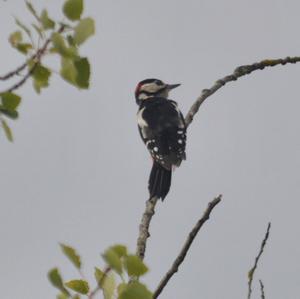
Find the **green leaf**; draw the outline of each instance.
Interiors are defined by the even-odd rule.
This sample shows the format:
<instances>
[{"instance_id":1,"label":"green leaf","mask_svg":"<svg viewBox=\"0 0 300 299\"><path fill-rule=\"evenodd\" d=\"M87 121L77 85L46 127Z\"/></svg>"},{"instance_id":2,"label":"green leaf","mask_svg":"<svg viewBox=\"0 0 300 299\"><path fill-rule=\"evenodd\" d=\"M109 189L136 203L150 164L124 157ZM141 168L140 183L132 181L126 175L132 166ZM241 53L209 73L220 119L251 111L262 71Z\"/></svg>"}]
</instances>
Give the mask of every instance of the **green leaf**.
<instances>
[{"instance_id":1,"label":"green leaf","mask_svg":"<svg viewBox=\"0 0 300 299\"><path fill-rule=\"evenodd\" d=\"M54 32L51 37L51 38L54 48L56 48L58 52L64 56L67 51L67 46L65 45L65 41L62 35L56 32Z\"/></svg>"},{"instance_id":2,"label":"green leaf","mask_svg":"<svg viewBox=\"0 0 300 299\"><path fill-rule=\"evenodd\" d=\"M64 284L67 286L67 287L78 293L86 295L89 291L89 286L87 281L81 280L72 280Z\"/></svg>"},{"instance_id":3,"label":"green leaf","mask_svg":"<svg viewBox=\"0 0 300 299\"><path fill-rule=\"evenodd\" d=\"M33 48L31 44L27 43L19 43L16 47L17 50L24 54L27 54L29 50L31 50Z\"/></svg>"},{"instance_id":4,"label":"green leaf","mask_svg":"<svg viewBox=\"0 0 300 299\"><path fill-rule=\"evenodd\" d=\"M58 269L56 268L52 268L48 273L48 278L52 285L58 289L63 293L67 295L69 295L69 292L65 289L62 278L60 274Z\"/></svg>"},{"instance_id":5,"label":"green leaf","mask_svg":"<svg viewBox=\"0 0 300 299\"><path fill-rule=\"evenodd\" d=\"M29 43L22 43L23 38L22 35L21 31L16 31L9 36L9 41L12 47L13 47L20 51L21 53L26 54L28 53L28 50L32 49L32 45Z\"/></svg>"},{"instance_id":6,"label":"green leaf","mask_svg":"<svg viewBox=\"0 0 300 299\"><path fill-rule=\"evenodd\" d=\"M75 30L74 39L77 44L80 45L86 41L89 37L95 34L95 27L94 20L91 18L85 18L84 20L83 18L75 28Z\"/></svg>"},{"instance_id":7,"label":"green leaf","mask_svg":"<svg viewBox=\"0 0 300 299\"><path fill-rule=\"evenodd\" d=\"M80 296L77 294L73 296L72 299L80 299Z\"/></svg>"},{"instance_id":8,"label":"green leaf","mask_svg":"<svg viewBox=\"0 0 300 299\"><path fill-rule=\"evenodd\" d=\"M67 0L64 5L63 8L63 12L66 17L70 20L75 21L75 20L79 20L83 11L83 0Z\"/></svg>"},{"instance_id":9,"label":"green leaf","mask_svg":"<svg viewBox=\"0 0 300 299\"><path fill-rule=\"evenodd\" d=\"M56 268L52 269L48 272L48 278L52 284L54 286L60 289L63 288L63 281L60 274L58 269Z\"/></svg>"},{"instance_id":10,"label":"green leaf","mask_svg":"<svg viewBox=\"0 0 300 299\"><path fill-rule=\"evenodd\" d=\"M33 77L37 80L40 81L47 82L51 74L51 71L47 68L39 63L35 66L33 73Z\"/></svg>"},{"instance_id":11,"label":"green leaf","mask_svg":"<svg viewBox=\"0 0 300 299\"><path fill-rule=\"evenodd\" d=\"M111 248L109 248L103 255L103 257L107 264L118 273L121 274L122 272L122 263L120 258L116 252Z\"/></svg>"},{"instance_id":12,"label":"green leaf","mask_svg":"<svg viewBox=\"0 0 300 299\"><path fill-rule=\"evenodd\" d=\"M2 126L4 130L5 134L7 138L10 142L13 142L13 137L12 132L10 128L7 124L5 120L1 119Z\"/></svg>"},{"instance_id":13,"label":"green leaf","mask_svg":"<svg viewBox=\"0 0 300 299\"><path fill-rule=\"evenodd\" d=\"M67 41L69 45L69 46L76 47L76 45L74 39L72 35L68 35L67 37Z\"/></svg>"},{"instance_id":14,"label":"green leaf","mask_svg":"<svg viewBox=\"0 0 300 299\"><path fill-rule=\"evenodd\" d=\"M22 40L22 35L21 31L17 31L13 32L11 35L10 33L9 40L10 44L14 47L16 47Z\"/></svg>"},{"instance_id":15,"label":"green leaf","mask_svg":"<svg viewBox=\"0 0 300 299\"><path fill-rule=\"evenodd\" d=\"M77 72L76 68L75 68L73 60L67 58L63 58L62 56L61 64L61 68L60 73L63 79L76 86L77 86L76 82Z\"/></svg>"},{"instance_id":16,"label":"green leaf","mask_svg":"<svg viewBox=\"0 0 300 299\"><path fill-rule=\"evenodd\" d=\"M53 46L63 57L75 57L76 55L76 50L72 47L67 47L65 43L65 41L62 35L56 32L54 32L51 38Z\"/></svg>"},{"instance_id":17,"label":"green leaf","mask_svg":"<svg viewBox=\"0 0 300 299\"><path fill-rule=\"evenodd\" d=\"M80 257L75 250L75 249L69 246L62 244L60 244L61 248L63 252L69 259L74 265L77 269L80 269L81 267L81 261Z\"/></svg>"},{"instance_id":18,"label":"green leaf","mask_svg":"<svg viewBox=\"0 0 300 299\"><path fill-rule=\"evenodd\" d=\"M118 299L152 299L152 294L146 287L146 286L136 281L129 283L126 287L126 289L124 286L123 290L119 296Z\"/></svg>"},{"instance_id":19,"label":"green leaf","mask_svg":"<svg viewBox=\"0 0 300 299\"><path fill-rule=\"evenodd\" d=\"M40 94L43 87L47 87L46 86L42 86L41 82L36 80L33 80L33 86L34 90L38 93L36 94Z\"/></svg>"},{"instance_id":20,"label":"green leaf","mask_svg":"<svg viewBox=\"0 0 300 299\"><path fill-rule=\"evenodd\" d=\"M65 299L69 298L69 295L63 293L59 293L61 294L58 294L56 298L59 299Z\"/></svg>"},{"instance_id":21,"label":"green leaf","mask_svg":"<svg viewBox=\"0 0 300 299\"><path fill-rule=\"evenodd\" d=\"M41 20L42 25L45 30L49 29L53 29L55 26L55 22L51 19L49 18L47 10L44 9L41 14L40 20Z\"/></svg>"},{"instance_id":22,"label":"green leaf","mask_svg":"<svg viewBox=\"0 0 300 299\"><path fill-rule=\"evenodd\" d=\"M4 115L12 119L17 119L19 115L17 111L11 111L7 110L4 108L2 107L4 106L0 106L0 112Z\"/></svg>"},{"instance_id":23,"label":"green leaf","mask_svg":"<svg viewBox=\"0 0 300 299\"><path fill-rule=\"evenodd\" d=\"M96 266L94 274L99 287L100 287L103 289L104 297L106 299L111 299L114 293L115 287L116 286L115 279L112 272L111 274L106 274L98 268Z\"/></svg>"},{"instance_id":24,"label":"green leaf","mask_svg":"<svg viewBox=\"0 0 300 299\"><path fill-rule=\"evenodd\" d=\"M129 255L129 256L125 258L125 267L129 276L140 276L144 274L148 271L148 269L147 267L139 257L135 255Z\"/></svg>"},{"instance_id":25,"label":"green leaf","mask_svg":"<svg viewBox=\"0 0 300 299\"><path fill-rule=\"evenodd\" d=\"M118 244L111 247L111 249L120 257L128 256L127 255L127 250L126 246Z\"/></svg>"},{"instance_id":26,"label":"green leaf","mask_svg":"<svg viewBox=\"0 0 300 299\"><path fill-rule=\"evenodd\" d=\"M89 88L90 70L90 66L89 62L87 58L81 58L79 59L74 61L74 65L77 73L76 78L76 83L79 88L81 88L85 89Z\"/></svg>"},{"instance_id":27,"label":"green leaf","mask_svg":"<svg viewBox=\"0 0 300 299\"><path fill-rule=\"evenodd\" d=\"M120 295L124 290L125 292L126 287L127 289L127 284L125 283L120 283L117 288L118 295Z\"/></svg>"},{"instance_id":28,"label":"green leaf","mask_svg":"<svg viewBox=\"0 0 300 299\"><path fill-rule=\"evenodd\" d=\"M31 40L31 32L28 27L24 25L21 21L16 18L15 17L15 22L17 26L18 26L23 30L24 30Z\"/></svg>"},{"instance_id":29,"label":"green leaf","mask_svg":"<svg viewBox=\"0 0 300 299\"><path fill-rule=\"evenodd\" d=\"M90 66L88 61L87 58L81 58L74 60L67 58L62 58L61 63L61 68L60 73L63 79L79 88L87 89L89 87L90 71Z\"/></svg>"},{"instance_id":30,"label":"green leaf","mask_svg":"<svg viewBox=\"0 0 300 299\"><path fill-rule=\"evenodd\" d=\"M102 285L104 281L104 277L105 273L99 269L100 268L95 267L94 275L97 282L99 286L103 286Z\"/></svg>"},{"instance_id":31,"label":"green leaf","mask_svg":"<svg viewBox=\"0 0 300 299\"><path fill-rule=\"evenodd\" d=\"M45 88L49 86L49 79L51 75L51 71L50 70L39 63L34 67L34 68L32 76L33 78L33 85L37 93L40 93L42 88Z\"/></svg>"},{"instance_id":32,"label":"green leaf","mask_svg":"<svg viewBox=\"0 0 300 299\"><path fill-rule=\"evenodd\" d=\"M104 299L112 299L115 291L116 285L115 278L113 274L113 273L107 275L106 276L103 282L102 286L104 297Z\"/></svg>"},{"instance_id":33,"label":"green leaf","mask_svg":"<svg viewBox=\"0 0 300 299\"><path fill-rule=\"evenodd\" d=\"M2 101L2 106L4 109L12 112L16 110L19 105L21 101L21 97L13 93L9 92L5 92L5 93L0 94Z\"/></svg>"},{"instance_id":34,"label":"green leaf","mask_svg":"<svg viewBox=\"0 0 300 299\"><path fill-rule=\"evenodd\" d=\"M27 8L32 14L36 19L40 20L40 19L37 13L36 12L36 11L33 6L29 1L26 1L26 6Z\"/></svg>"}]
</instances>

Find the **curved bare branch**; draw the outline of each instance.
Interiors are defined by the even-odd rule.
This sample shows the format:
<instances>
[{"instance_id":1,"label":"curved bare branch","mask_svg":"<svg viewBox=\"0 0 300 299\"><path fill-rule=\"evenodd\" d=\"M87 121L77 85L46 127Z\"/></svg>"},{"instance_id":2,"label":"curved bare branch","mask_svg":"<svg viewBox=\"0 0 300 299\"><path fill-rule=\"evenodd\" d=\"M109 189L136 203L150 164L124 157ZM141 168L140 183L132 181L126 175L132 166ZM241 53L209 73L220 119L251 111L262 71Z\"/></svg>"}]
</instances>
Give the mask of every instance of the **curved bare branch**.
<instances>
[{"instance_id":1,"label":"curved bare branch","mask_svg":"<svg viewBox=\"0 0 300 299\"><path fill-rule=\"evenodd\" d=\"M257 70L262 70L268 67L273 67L279 65L294 64L300 61L300 57L296 56L297 57L287 57L283 59L266 59L259 62L247 65L243 65L238 67L234 70L232 74L226 76L216 81L212 87L208 89L203 89L201 94L194 103L187 114L185 118L187 128L191 123L195 115L198 111L202 103L210 96L226 84L230 82L235 81L239 78L249 74Z\"/></svg>"}]
</instances>

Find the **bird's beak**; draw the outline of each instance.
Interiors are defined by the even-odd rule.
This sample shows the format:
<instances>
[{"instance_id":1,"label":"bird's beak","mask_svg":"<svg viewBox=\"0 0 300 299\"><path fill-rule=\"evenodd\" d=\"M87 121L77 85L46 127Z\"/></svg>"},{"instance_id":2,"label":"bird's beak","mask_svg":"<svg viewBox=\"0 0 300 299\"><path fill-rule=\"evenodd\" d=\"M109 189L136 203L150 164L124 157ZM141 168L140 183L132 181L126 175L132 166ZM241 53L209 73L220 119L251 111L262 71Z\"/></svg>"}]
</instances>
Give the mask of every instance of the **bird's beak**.
<instances>
[{"instance_id":1,"label":"bird's beak","mask_svg":"<svg viewBox=\"0 0 300 299\"><path fill-rule=\"evenodd\" d=\"M182 84L168 84L167 87L168 90L171 90L175 88L180 86Z\"/></svg>"}]
</instances>

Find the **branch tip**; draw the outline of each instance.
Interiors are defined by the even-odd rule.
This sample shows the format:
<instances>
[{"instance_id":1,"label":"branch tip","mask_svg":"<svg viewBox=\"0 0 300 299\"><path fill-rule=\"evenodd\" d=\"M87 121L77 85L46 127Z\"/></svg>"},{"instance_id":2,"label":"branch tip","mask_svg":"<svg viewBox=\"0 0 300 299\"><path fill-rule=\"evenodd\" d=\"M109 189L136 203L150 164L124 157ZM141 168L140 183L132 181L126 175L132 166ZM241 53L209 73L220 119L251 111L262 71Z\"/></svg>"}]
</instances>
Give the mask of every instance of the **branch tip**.
<instances>
[{"instance_id":1,"label":"branch tip","mask_svg":"<svg viewBox=\"0 0 300 299\"><path fill-rule=\"evenodd\" d=\"M269 222L267 228L265 235L261 243L260 249L258 254L255 259L253 267L249 270L248 275L248 294L247 298L249 299L251 298L252 290L252 284L255 272L258 266L259 261L262 254L269 238L271 226L271 222Z\"/></svg>"},{"instance_id":2,"label":"branch tip","mask_svg":"<svg viewBox=\"0 0 300 299\"><path fill-rule=\"evenodd\" d=\"M215 198L210 202L208 204L206 209L203 214L189 234L183 246L178 255L174 261L171 267L162 279L155 291L153 295L153 299L156 299L160 294L168 283L172 276L179 270L179 266L181 265L185 258L194 240L201 228L204 224L209 218L210 214L214 208L221 200L222 196L220 194L219 196Z\"/></svg>"}]
</instances>

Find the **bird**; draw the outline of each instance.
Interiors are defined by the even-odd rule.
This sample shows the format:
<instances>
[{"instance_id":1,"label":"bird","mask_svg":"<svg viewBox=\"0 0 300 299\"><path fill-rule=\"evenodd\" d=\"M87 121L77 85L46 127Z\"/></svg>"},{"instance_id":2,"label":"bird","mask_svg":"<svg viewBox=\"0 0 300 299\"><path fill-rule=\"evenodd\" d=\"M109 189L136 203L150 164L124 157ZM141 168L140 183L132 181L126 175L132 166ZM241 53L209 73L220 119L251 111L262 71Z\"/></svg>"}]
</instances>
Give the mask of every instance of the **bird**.
<instances>
[{"instance_id":1,"label":"bird","mask_svg":"<svg viewBox=\"0 0 300 299\"><path fill-rule=\"evenodd\" d=\"M167 84L158 79L146 79L138 83L135 92L135 98L138 106L137 119L138 127L140 135L150 154L153 160L153 163L148 182L148 187L150 198L157 197L163 201L167 195L170 189L171 183L172 172L175 168L180 166L181 162L186 159L186 126L184 118L176 102L168 98L169 92L182 84Z\"/></svg>"}]
</instances>

